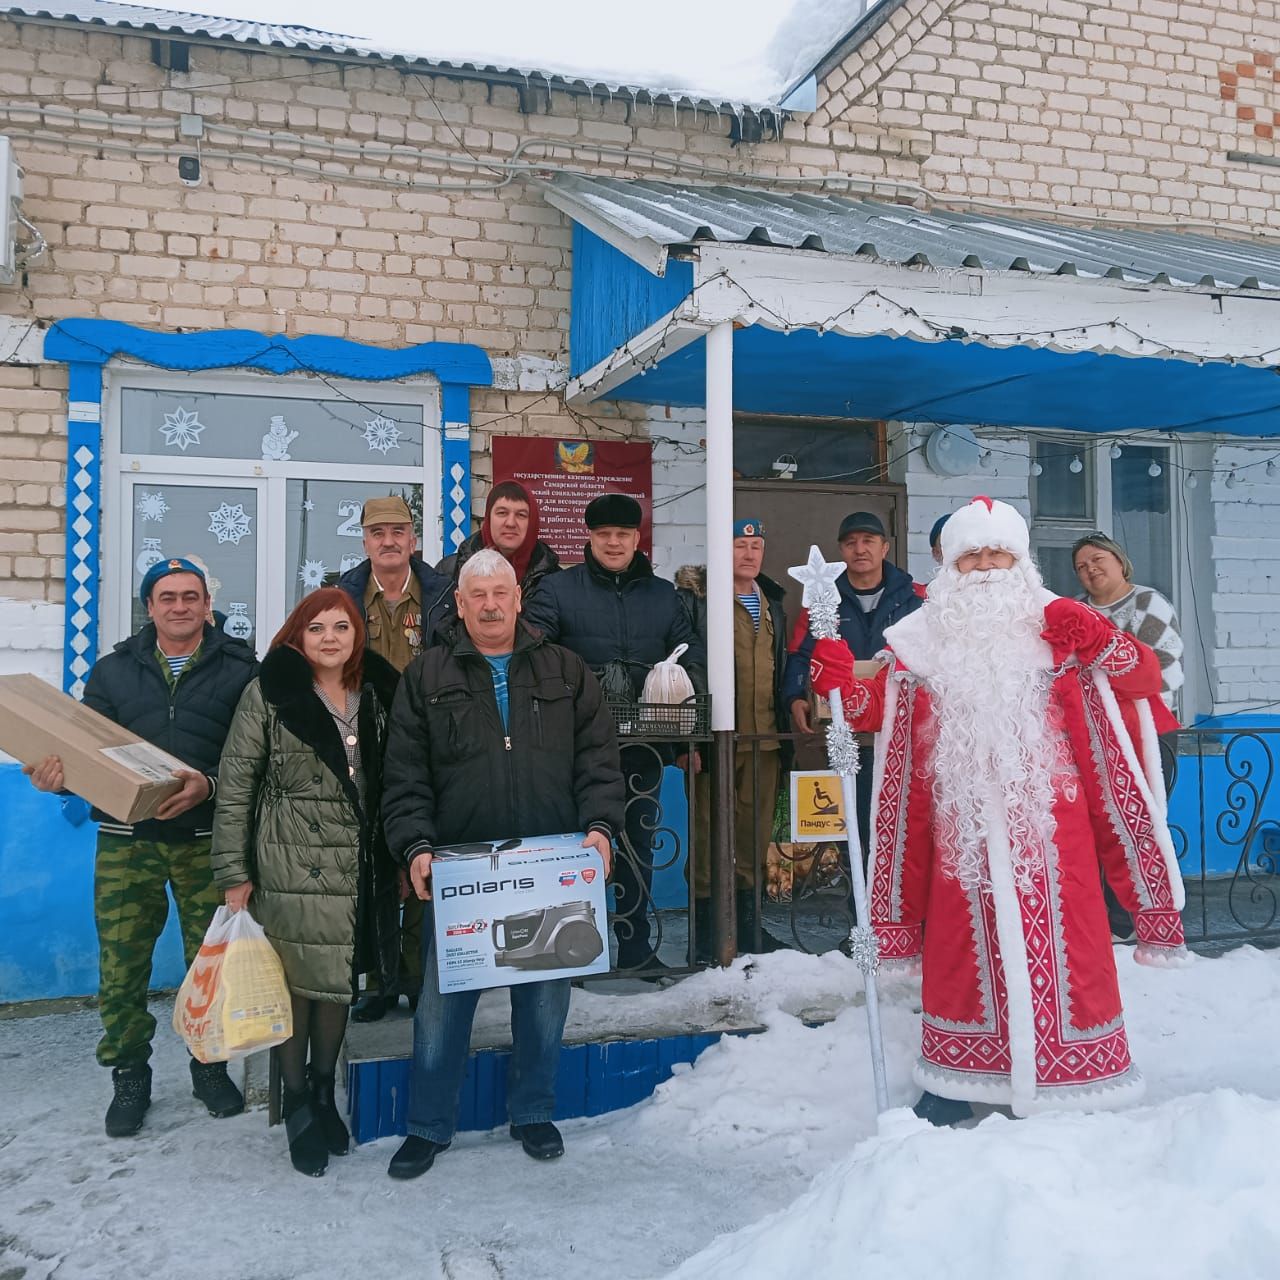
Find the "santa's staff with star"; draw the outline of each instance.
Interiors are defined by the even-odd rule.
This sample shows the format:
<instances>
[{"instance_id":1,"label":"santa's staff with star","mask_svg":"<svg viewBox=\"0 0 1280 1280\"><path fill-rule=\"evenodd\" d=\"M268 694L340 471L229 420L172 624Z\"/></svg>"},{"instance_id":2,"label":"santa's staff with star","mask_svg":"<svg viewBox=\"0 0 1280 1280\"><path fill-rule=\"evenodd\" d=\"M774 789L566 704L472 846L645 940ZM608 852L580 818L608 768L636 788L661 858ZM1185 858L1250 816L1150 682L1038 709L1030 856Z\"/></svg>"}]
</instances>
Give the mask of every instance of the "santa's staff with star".
<instances>
[{"instance_id":1,"label":"santa's staff with star","mask_svg":"<svg viewBox=\"0 0 1280 1280\"><path fill-rule=\"evenodd\" d=\"M916 1113L937 1124L967 1118L973 1102L1008 1105L1018 1116L1049 1108L1096 1108L1122 1104L1140 1095L1142 1081L1130 1059L1099 869L1136 922L1136 961L1164 967L1187 962L1182 923L1183 887L1155 778L1145 775L1120 712L1124 702L1141 722L1162 687L1157 655L1089 606L1048 593L1031 558L1027 525L1013 507L981 497L952 515L941 534L942 562L922 608L886 631L887 665L873 680L855 679L851 653L841 641L818 640L812 656L812 686L840 705L854 730L877 732L870 917L884 965L922 968L922 1041L914 1078L924 1091Z\"/></svg>"},{"instance_id":2,"label":"santa's staff with star","mask_svg":"<svg viewBox=\"0 0 1280 1280\"><path fill-rule=\"evenodd\" d=\"M860 756L840 699L831 701L832 722L827 731L828 760L840 778L856 921L850 933L850 954L862 971L877 1114L888 1108L886 1073L879 1013L877 980L878 956L876 935L869 924L866 882L860 836L856 819L856 778ZM808 611L808 628L818 644L835 644L848 656L849 650L839 636L837 579L846 571L844 563L827 563L817 546L812 546L806 565L789 568L788 574L803 586L802 604Z\"/></svg>"}]
</instances>

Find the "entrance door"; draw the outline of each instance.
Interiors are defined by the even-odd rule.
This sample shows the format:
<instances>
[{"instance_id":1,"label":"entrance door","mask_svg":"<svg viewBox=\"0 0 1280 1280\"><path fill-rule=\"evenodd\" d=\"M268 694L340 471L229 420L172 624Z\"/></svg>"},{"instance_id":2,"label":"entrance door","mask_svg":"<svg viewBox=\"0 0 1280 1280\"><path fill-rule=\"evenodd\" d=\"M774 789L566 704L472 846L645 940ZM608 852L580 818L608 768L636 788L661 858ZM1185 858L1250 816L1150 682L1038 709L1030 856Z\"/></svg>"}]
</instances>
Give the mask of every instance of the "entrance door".
<instances>
[{"instance_id":1,"label":"entrance door","mask_svg":"<svg viewBox=\"0 0 1280 1280\"><path fill-rule=\"evenodd\" d=\"M787 591L786 608L788 618L794 621L801 607L799 585L787 575L788 567L805 563L811 545L817 544L829 561L839 560L837 533L843 517L857 510L872 511L881 518L890 537L889 559L900 564L899 548L905 548L906 520L906 494L902 485L841 486L780 480L768 481L739 481L735 483L735 518L756 517L762 521L767 533L764 572Z\"/></svg>"}]
</instances>

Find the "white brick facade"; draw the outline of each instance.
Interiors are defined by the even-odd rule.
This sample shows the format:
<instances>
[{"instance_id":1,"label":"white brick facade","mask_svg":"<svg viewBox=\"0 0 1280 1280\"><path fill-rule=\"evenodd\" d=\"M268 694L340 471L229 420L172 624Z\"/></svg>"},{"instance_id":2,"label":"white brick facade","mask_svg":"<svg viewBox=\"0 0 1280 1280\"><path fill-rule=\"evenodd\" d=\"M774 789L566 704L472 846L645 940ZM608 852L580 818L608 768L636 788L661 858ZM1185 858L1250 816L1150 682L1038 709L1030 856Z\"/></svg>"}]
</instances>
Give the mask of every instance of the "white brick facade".
<instances>
[{"instance_id":1,"label":"white brick facade","mask_svg":"<svg viewBox=\"0 0 1280 1280\"><path fill-rule=\"evenodd\" d=\"M688 181L806 182L812 191L897 183L899 196L1068 218L1098 216L1246 232L1280 232L1280 169L1256 161L1276 158L1280 8L1276 0L1112 0L1104 6L1064 0L882 0L883 21L819 86L817 111L787 121L781 139L733 145L727 116L551 92L548 112L522 113L516 88L209 43L190 46L191 71L167 72L152 64L150 39L100 28L0 18L0 132L11 136L25 175L25 211L50 242L49 254L18 285L0 289L0 598L0 646L57 665L58 628L49 625L63 598L66 371L32 361L29 334L63 317L92 316L162 330L235 327L267 333L334 335L384 347L445 340L479 344L500 366L494 389L473 396L473 499L480 504L492 475L492 434L654 438L657 570L703 557L702 413L622 405L569 414L555 381L568 360L571 227L533 187L534 166ZM1235 708L1280 698L1280 663L1271 661L1265 636L1280 588L1280 541L1271 536L1280 484L1257 469L1231 489L1220 476L1196 493L1191 543L1213 563L1213 582L1197 612L1210 673L1199 710ZM1005 436L995 474L943 481L913 452L890 475L908 488L908 568L928 573L927 531L935 518L979 488L1027 505L1026 440ZM203 117L200 184L179 181L176 157L196 150L178 134L180 113ZM1245 446L1218 445L1208 466L1257 455Z\"/></svg>"}]
</instances>

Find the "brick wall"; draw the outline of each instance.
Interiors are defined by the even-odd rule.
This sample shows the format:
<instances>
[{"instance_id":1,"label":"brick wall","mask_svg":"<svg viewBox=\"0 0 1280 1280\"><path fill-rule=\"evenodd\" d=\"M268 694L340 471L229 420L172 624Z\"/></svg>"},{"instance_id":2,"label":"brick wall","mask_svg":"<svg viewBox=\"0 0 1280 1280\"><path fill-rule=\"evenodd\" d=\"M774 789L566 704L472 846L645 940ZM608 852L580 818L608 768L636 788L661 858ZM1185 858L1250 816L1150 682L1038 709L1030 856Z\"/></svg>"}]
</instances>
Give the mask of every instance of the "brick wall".
<instances>
[{"instance_id":1,"label":"brick wall","mask_svg":"<svg viewBox=\"0 0 1280 1280\"><path fill-rule=\"evenodd\" d=\"M551 93L549 112L522 113L516 89L236 48L192 46L190 73L165 72L151 64L148 38L0 19L0 131L12 137L26 176L26 208L51 246L24 286L0 288L0 323L41 326L70 315L113 318L160 329L238 327L294 335L318 332L388 346L435 340L476 342L497 359L560 366L567 360L570 228L512 161L675 180L814 179L824 174L916 185L955 205L976 201L1189 225L1201 220L1243 228L1280 226L1280 170L1226 161L1228 150L1275 155L1277 0L1224 0L1212 7L1175 0L1006 0L905 0L862 47L826 78L815 114L786 123L782 140L733 146L727 116ZM0 599L60 602L66 382L56 367L0 363ZM661 573L702 557L701 416L633 406L594 406L589 416L569 414L558 391L516 380L474 398L474 502L482 504L491 476L492 433L655 438L655 490L663 512L655 558ZM913 454L900 470L910 494L909 568L928 573L927 527L972 484L938 481ZM1272 677L1266 663L1239 657L1254 646L1244 622L1218 624L1222 700L1250 700ZM1252 538L1272 516L1260 496L1223 490L1217 539ZM177 179L180 112L204 117L201 183L188 187ZM1013 460L1004 459L989 491L1016 498ZM1233 615L1232 601L1271 593L1232 586L1214 596ZM1219 565L1234 575L1236 550L1224 545Z\"/></svg>"},{"instance_id":2,"label":"brick wall","mask_svg":"<svg viewBox=\"0 0 1280 1280\"><path fill-rule=\"evenodd\" d=\"M1280 652L1275 649L1275 618L1280 589L1280 486L1258 463L1277 454L1274 445L1221 445L1214 450L1211 494L1213 505L1212 578L1205 586L1212 591L1211 613L1213 630L1210 651L1215 709L1223 714L1280 697ZM1239 468L1234 486L1227 484L1232 466Z\"/></svg>"},{"instance_id":3,"label":"brick wall","mask_svg":"<svg viewBox=\"0 0 1280 1280\"><path fill-rule=\"evenodd\" d=\"M908 0L826 79L807 130L878 126L918 150L922 185L942 199L973 198L1040 206L1059 215L1099 213L1187 226L1189 219L1257 229L1280 229L1280 169L1225 159L1229 151L1275 158L1280 96L1274 63L1280 48L1280 11L1274 0L1003 0Z\"/></svg>"},{"instance_id":4,"label":"brick wall","mask_svg":"<svg viewBox=\"0 0 1280 1280\"><path fill-rule=\"evenodd\" d=\"M61 601L64 597L63 522L66 446L66 370L52 366L0 365L0 596L15 600Z\"/></svg>"}]
</instances>

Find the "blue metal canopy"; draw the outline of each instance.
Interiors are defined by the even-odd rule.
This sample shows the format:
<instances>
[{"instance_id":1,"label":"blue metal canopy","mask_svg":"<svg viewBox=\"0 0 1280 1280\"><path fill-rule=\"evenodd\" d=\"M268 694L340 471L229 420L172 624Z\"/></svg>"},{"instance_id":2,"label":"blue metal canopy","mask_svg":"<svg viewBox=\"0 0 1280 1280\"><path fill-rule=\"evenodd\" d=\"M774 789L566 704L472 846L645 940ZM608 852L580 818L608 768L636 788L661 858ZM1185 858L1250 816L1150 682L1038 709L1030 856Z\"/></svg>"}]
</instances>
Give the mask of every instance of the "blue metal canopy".
<instances>
[{"instance_id":1,"label":"blue metal canopy","mask_svg":"<svg viewBox=\"0 0 1280 1280\"><path fill-rule=\"evenodd\" d=\"M993 426L1109 432L1144 430L1223 432L1245 436L1280 436L1280 380L1275 369L1184 360L1056 351L1024 347L994 348L961 340L933 342L883 336L861 338L803 330L791 334L752 325L734 334L734 408L740 412L985 424ZM610 399L691 407L704 405L705 342L699 339L607 393Z\"/></svg>"}]
</instances>

